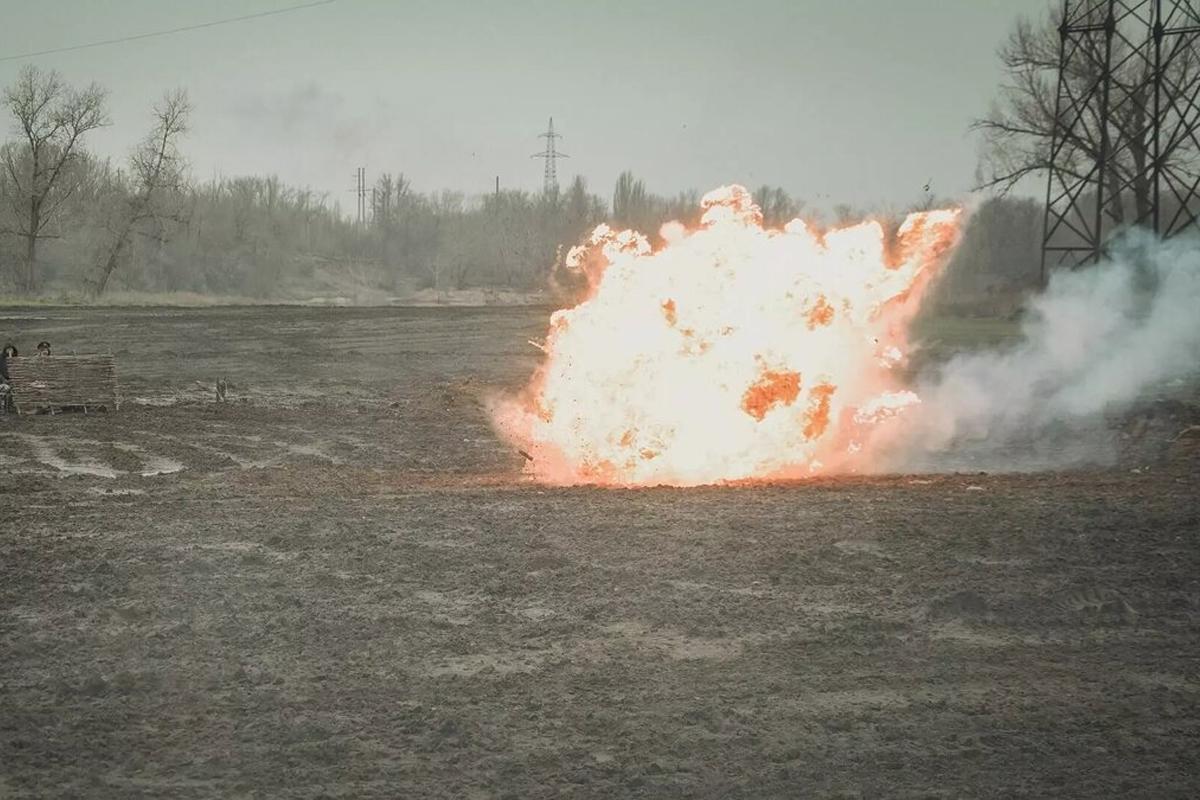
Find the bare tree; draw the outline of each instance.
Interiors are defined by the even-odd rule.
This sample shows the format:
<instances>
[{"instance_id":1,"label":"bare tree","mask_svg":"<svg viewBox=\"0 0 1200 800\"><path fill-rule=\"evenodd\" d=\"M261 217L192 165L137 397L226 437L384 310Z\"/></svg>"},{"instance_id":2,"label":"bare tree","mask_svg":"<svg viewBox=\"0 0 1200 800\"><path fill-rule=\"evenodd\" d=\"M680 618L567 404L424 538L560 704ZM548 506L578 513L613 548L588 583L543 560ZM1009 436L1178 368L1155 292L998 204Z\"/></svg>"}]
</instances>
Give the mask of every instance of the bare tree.
<instances>
[{"instance_id":1,"label":"bare tree","mask_svg":"<svg viewBox=\"0 0 1200 800\"><path fill-rule=\"evenodd\" d=\"M653 234L654 200L647 191L643 181L635 178L632 172L626 171L619 175L615 186L612 204L612 214L614 222L619 226L637 229L646 234Z\"/></svg>"},{"instance_id":2,"label":"bare tree","mask_svg":"<svg viewBox=\"0 0 1200 800\"><path fill-rule=\"evenodd\" d=\"M868 215L865 211L856 208L852 205L844 202L834 205L832 210L835 222L834 224L838 226L845 226L850 225L862 219Z\"/></svg>"},{"instance_id":3,"label":"bare tree","mask_svg":"<svg viewBox=\"0 0 1200 800\"><path fill-rule=\"evenodd\" d=\"M795 200L782 188L763 185L753 193L754 200L761 210L764 223L767 227L778 227L783 225L797 217L804 206L804 202Z\"/></svg>"},{"instance_id":4,"label":"bare tree","mask_svg":"<svg viewBox=\"0 0 1200 800\"><path fill-rule=\"evenodd\" d=\"M14 84L5 90L2 101L14 117L14 132L21 136L19 144L7 144L0 155L5 170L15 189L11 198L17 224L11 231L25 241L25 274L23 278L25 290L31 292L36 288L36 263L38 242L47 236L47 226L77 187L70 170L81 154L83 137L89 132L109 123L104 108L105 92L95 83L79 91L69 87L55 71L44 72L33 66L23 68Z\"/></svg>"},{"instance_id":5,"label":"bare tree","mask_svg":"<svg viewBox=\"0 0 1200 800\"><path fill-rule=\"evenodd\" d=\"M1060 7L1039 22L1022 17L998 53L1009 78L988 115L973 125L984 137L984 160L977 181L979 188L994 188L1004 195L1024 179L1049 169L1053 137L1057 134L1062 144L1057 157L1057 168L1082 180L1103 151L1110 155L1109 196L1121 199L1114 207L1119 214L1127 204L1138 219L1144 217L1150 205L1152 188L1145 176L1153 153L1152 131L1148 123L1153 90L1153 65L1136 50L1149 34L1137 17L1131 15L1119 22L1111 47L1113 97L1107 127L1092 108L1077 119L1067 108L1055 110L1058 91L1062 12ZM1087 97L1102 79L1103 37L1081 37L1063 70L1064 91L1074 98ZM1171 93L1188 86L1200 62L1194 45L1178 51L1163 81L1168 106L1176 101ZM1196 157L1195 142L1184 136L1166 142L1162 150L1163 166L1172 167L1192 163ZM1078 22L1091 22L1102 28L1107 4L1095 3Z\"/></svg>"},{"instance_id":6,"label":"bare tree","mask_svg":"<svg viewBox=\"0 0 1200 800\"><path fill-rule=\"evenodd\" d=\"M103 292L134 232L143 223L154 220L162 231L164 221L178 220L180 215L168 206L171 202L181 200L185 187L186 163L178 148L178 140L187 130L191 106L185 91L177 90L166 94L154 108L155 125L143 141L136 146L129 159L129 167L134 183L133 192L127 202L128 208L121 221L95 282L94 292L97 296Z\"/></svg>"}]
</instances>

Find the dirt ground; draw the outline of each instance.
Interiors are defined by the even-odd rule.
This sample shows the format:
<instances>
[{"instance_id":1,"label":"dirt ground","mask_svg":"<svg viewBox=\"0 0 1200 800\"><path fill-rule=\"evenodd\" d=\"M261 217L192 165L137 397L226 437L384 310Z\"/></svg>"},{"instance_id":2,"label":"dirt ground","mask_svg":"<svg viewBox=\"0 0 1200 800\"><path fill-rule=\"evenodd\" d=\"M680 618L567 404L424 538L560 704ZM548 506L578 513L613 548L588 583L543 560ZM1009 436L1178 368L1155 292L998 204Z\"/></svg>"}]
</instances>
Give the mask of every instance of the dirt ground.
<instances>
[{"instance_id":1,"label":"dirt ground","mask_svg":"<svg viewBox=\"0 0 1200 800\"><path fill-rule=\"evenodd\" d=\"M0 340L52 340L60 352L114 351L126 401L119 413L0 418L0 797L343 798L770 797L1195 797L1200 791L1200 452L1173 438L1180 419L1149 425L1155 446L1104 470L1015 475L964 474L835 479L750 488L613 490L541 488L520 477L521 458L494 439L478 399L486 387L518 385L535 363L544 309L237 309L185 310L0 309ZM971 338L954 325L928 354ZM229 380L231 403L211 402L215 379Z\"/></svg>"}]
</instances>

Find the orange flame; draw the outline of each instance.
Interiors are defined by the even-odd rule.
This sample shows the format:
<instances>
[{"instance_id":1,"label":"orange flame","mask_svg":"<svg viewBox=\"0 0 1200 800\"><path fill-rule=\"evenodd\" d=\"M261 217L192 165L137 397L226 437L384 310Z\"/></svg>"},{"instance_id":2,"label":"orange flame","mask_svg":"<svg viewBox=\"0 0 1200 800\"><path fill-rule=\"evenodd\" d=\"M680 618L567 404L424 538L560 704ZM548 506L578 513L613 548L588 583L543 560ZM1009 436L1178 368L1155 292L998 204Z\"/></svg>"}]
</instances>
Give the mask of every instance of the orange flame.
<instances>
[{"instance_id":1,"label":"orange flame","mask_svg":"<svg viewBox=\"0 0 1200 800\"><path fill-rule=\"evenodd\" d=\"M540 480L558 484L689 485L806 475L821 470L853 470L869 464L872 430L920 399L897 386L891 370L904 359L905 327L928 280L958 235L959 210L939 210L911 214L898 229L894 245L886 248L883 227L871 221L819 234L797 219L778 230L766 230L747 190L729 185L704 196L701 223L693 231L671 222L660 231L665 244L655 252L642 234L599 226L584 245L570 251L567 264L585 273L591 290L581 304L552 314L543 362L522 394L496 402L492 412L499 432L532 457L525 468Z\"/></svg>"}]
</instances>

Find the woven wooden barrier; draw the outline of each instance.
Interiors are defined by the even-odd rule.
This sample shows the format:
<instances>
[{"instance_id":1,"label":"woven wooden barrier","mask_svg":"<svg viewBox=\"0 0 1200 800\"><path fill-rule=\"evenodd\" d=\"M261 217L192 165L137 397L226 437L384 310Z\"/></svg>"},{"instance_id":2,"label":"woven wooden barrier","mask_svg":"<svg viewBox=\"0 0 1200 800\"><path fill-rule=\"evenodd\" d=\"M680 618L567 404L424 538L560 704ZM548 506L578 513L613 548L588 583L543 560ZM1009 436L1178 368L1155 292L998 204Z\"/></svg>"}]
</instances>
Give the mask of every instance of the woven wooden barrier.
<instances>
[{"instance_id":1,"label":"woven wooden barrier","mask_svg":"<svg viewBox=\"0 0 1200 800\"><path fill-rule=\"evenodd\" d=\"M14 407L18 414L29 414L41 411L56 412L68 407L77 408L87 411L102 408L115 411L119 405L119 394L114 357L110 355L53 355L10 358L7 363Z\"/></svg>"}]
</instances>

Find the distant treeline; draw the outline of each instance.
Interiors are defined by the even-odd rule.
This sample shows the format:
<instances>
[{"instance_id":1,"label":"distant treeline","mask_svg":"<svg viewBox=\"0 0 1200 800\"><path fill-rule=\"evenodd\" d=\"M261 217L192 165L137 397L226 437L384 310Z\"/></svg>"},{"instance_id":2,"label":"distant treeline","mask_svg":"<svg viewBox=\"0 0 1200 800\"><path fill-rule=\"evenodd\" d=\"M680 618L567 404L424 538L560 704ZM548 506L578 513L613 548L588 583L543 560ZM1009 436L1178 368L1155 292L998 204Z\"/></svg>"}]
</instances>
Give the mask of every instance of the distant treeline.
<instances>
[{"instance_id":1,"label":"distant treeline","mask_svg":"<svg viewBox=\"0 0 1200 800\"><path fill-rule=\"evenodd\" d=\"M653 234L669 219L697 220L700 192L690 191L667 197L654 194L629 172L620 175L609 198L594 194L580 176L558 191L537 193L509 190L469 198L456 192L421 193L400 172L381 174L370 189L367 219L361 225L323 195L284 184L278 177L238 177L196 182L188 176L184 145L190 109L185 93L169 93L154 108L154 125L123 164L100 158L86 150L87 133L107 123L104 92L94 85L81 90L67 86L56 73L27 68L2 101L11 116L13 137L0 147L0 291L11 294L95 296L114 289L150 293L183 292L268 299L293 298L352 286L394 296L422 289L490 288L527 292L547 288L568 249L601 221ZM962 245L938 296L944 302L968 306L1019 293L1036 279L1039 210L1033 201L997 198L988 201L972 216ZM823 221L782 188L761 186L754 193L768 225L779 225L797 216ZM864 213L839 205L828 222L847 222ZM876 215L898 221L904 210Z\"/></svg>"}]
</instances>

